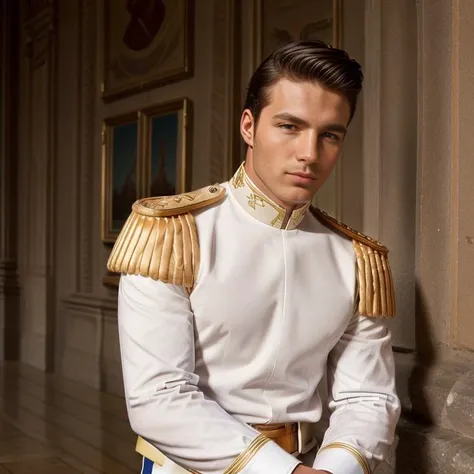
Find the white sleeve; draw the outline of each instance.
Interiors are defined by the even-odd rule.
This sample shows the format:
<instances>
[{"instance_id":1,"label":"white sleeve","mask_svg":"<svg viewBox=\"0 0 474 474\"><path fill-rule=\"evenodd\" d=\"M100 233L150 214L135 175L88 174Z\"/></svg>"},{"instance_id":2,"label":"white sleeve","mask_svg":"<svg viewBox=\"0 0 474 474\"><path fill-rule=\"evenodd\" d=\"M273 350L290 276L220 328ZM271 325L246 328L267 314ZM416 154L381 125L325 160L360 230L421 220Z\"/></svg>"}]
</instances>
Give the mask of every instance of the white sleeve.
<instances>
[{"instance_id":1,"label":"white sleeve","mask_svg":"<svg viewBox=\"0 0 474 474\"><path fill-rule=\"evenodd\" d=\"M258 431L234 418L214 401L205 397L198 387L198 377L195 373L194 321L188 296L183 288L139 276L123 275L120 281L118 301L118 322L126 401L129 418L133 431L150 443L179 465L189 470L207 474L220 474L224 472L250 474L290 474L300 462L273 442L261 436Z\"/></svg>"},{"instance_id":2,"label":"white sleeve","mask_svg":"<svg viewBox=\"0 0 474 474\"><path fill-rule=\"evenodd\" d=\"M386 458L389 449L394 440L395 430L400 414L400 403L396 393L395 382L395 370L390 333L380 319L364 317L356 313L347 329L330 354L328 360L328 391L329 395L330 423L319 452L312 467L335 474L370 474L378 464Z\"/></svg>"}]
</instances>

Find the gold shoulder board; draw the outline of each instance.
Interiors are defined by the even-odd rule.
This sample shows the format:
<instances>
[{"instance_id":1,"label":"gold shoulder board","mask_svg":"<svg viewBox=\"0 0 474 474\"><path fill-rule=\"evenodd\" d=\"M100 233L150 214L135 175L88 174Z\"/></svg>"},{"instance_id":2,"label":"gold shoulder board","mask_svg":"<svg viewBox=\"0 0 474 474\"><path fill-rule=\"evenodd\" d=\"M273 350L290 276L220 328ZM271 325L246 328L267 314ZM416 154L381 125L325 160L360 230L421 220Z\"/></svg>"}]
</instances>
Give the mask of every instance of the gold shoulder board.
<instances>
[{"instance_id":1,"label":"gold shoulder board","mask_svg":"<svg viewBox=\"0 0 474 474\"><path fill-rule=\"evenodd\" d=\"M193 211L209 206L221 200L225 195L225 189L219 185L213 185L188 193L172 196L146 198L137 201L133 204L131 213L123 227L115 243L107 263L108 270L112 272L139 275L185 287L190 290L194 285L199 267L200 256L198 236Z\"/></svg>"},{"instance_id":2,"label":"gold shoulder board","mask_svg":"<svg viewBox=\"0 0 474 474\"><path fill-rule=\"evenodd\" d=\"M388 258L388 249L379 242L361 233L338 221L323 211L311 206L312 213L322 224L336 232L352 239L357 261L357 274L359 305L358 311L362 315L371 317L382 316L394 316L396 312L394 286Z\"/></svg>"}]
</instances>

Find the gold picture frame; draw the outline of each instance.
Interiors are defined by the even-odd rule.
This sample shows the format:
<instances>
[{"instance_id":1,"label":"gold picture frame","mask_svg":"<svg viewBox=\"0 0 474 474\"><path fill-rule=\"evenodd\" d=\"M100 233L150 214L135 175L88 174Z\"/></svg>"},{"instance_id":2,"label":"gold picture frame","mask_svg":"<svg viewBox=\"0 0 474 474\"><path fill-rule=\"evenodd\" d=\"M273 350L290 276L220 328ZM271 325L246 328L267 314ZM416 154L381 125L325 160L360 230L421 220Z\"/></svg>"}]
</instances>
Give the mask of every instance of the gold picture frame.
<instances>
[{"instance_id":1,"label":"gold picture frame","mask_svg":"<svg viewBox=\"0 0 474 474\"><path fill-rule=\"evenodd\" d=\"M102 126L102 233L102 242L107 243L114 243L129 213L133 202L139 198L142 193L142 165L140 161L141 151L141 127L139 111L135 111L104 119Z\"/></svg>"},{"instance_id":2,"label":"gold picture frame","mask_svg":"<svg viewBox=\"0 0 474 474\"><path fill-rule=\"evenodd\" d=\"M327 0L328 11L329 15L319 18L300 26L297 30L290 32L287 28L279 26L273 29L271 36L265 26L266 17L265 6L266 2L275 7L278 3L271 0L254 0L253 9L253 59L252 64L254 70L264 58L271 51L266 44L272 37L275 42L273 49L285 42L301 39L316 39L318 32L323 32L329 29L333 30L330 38L323 37L318 39L322 39L336 48L340 48L342 44L342 28L343 0ZM305 1L304 5L307 9L309 5L313 9L319 8L318 2L308 5ZM316 18L314 14L300 15L299 18ZM298 1L294 1L295 7ZM288 20L288 16L284 17Z\"/></svg>"},{"instance_id":3,"label":"gold picture frame","mask_svg":"<svg viewBox=\"0 0 474 474\"><path fill-rule=\"evenodd\" d=\"M102 125L102 240L104 244L114 244L126 220L130 214L133 202L144 197L180 194L189 191L191 187L192 160L191 156L192 144L192 101L188 98L184 97L105 119Z\"/></svg>"},{"instance_id":4,"label":"gold picture frame","mask_svg":"<svg viewBox=\"0 0 474 474\"><path fill-rule=\"evenodd\" d=\"M145 159L143 166L144 174L144 180L143 191L145 196L157 196L181 194L190 190L192 173L191 164L192 130L192 102L187 98L180 98L148 107L141 110L143 126L143 147Z\"/></svg>"},{"instance_id":5,"label":"gold picture frame","mask_svg":"<svg viewBox=\"0 0 474 474\"><path fill-rule=\"evenodd\" d=\"M102 99L107 102L170 83L192 77L194 73L194 0L146 0L139 2L132 2L125 0L101 0L102 25L100 38L101 46L101 91Z\"/></svg>"}]
</instances>

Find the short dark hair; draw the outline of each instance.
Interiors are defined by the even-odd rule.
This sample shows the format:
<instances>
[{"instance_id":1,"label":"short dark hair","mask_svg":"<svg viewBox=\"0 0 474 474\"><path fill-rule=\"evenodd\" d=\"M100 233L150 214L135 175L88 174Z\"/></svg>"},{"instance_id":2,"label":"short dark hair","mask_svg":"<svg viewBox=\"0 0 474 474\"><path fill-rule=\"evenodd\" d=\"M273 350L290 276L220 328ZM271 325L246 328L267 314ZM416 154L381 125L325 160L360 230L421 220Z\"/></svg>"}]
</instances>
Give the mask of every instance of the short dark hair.
<instances>
[{"instance_id":1,"label":"short dark hair","mask_svg":"<svg viewBox=\"0 0 474 474\"><path fill-rule=\"evenodd\" d=\"M244 110L249 108L257 124L262 109L268 104L270 97L270 88L283 78L298 81L307 81L317 83L324 87L342 93L349 101L351 113L350 120L352 120L356 107L358 96L362 88L363 76L360 64L349 56L346 51L332 47L321 41L309 41L305 40L288 43L271 53L260 65L251 77L247 91Z\"/></svg>"}]
</instances>

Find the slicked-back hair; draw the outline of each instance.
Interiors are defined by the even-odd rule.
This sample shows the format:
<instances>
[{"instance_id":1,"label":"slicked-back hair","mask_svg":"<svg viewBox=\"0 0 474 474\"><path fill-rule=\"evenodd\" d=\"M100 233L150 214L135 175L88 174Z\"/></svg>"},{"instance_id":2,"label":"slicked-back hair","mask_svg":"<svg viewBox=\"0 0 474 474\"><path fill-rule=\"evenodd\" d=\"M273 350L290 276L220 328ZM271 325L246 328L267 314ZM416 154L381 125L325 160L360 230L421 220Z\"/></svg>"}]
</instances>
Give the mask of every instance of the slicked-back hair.
<instances>
[{"instance_id":1,"label":"slicked-back hair","mask_svg":"<svg viewBox=\"0 0 474 474\"><path fill-rule=\"evenodd\" d=\"M350 107L350 122L355 112L358 96L362 88L363 76L360 64L349 56L344 50L334 48L321 41L296 41L285 45L271 53L260 65L251 77L247 91L244 109L249 109L257 123L262 110L270 101L270 90L279 80L284 78L298 82L310 82L319 84L323 87L343 94L348 100Z\"/></svg>"}]
</instances>

